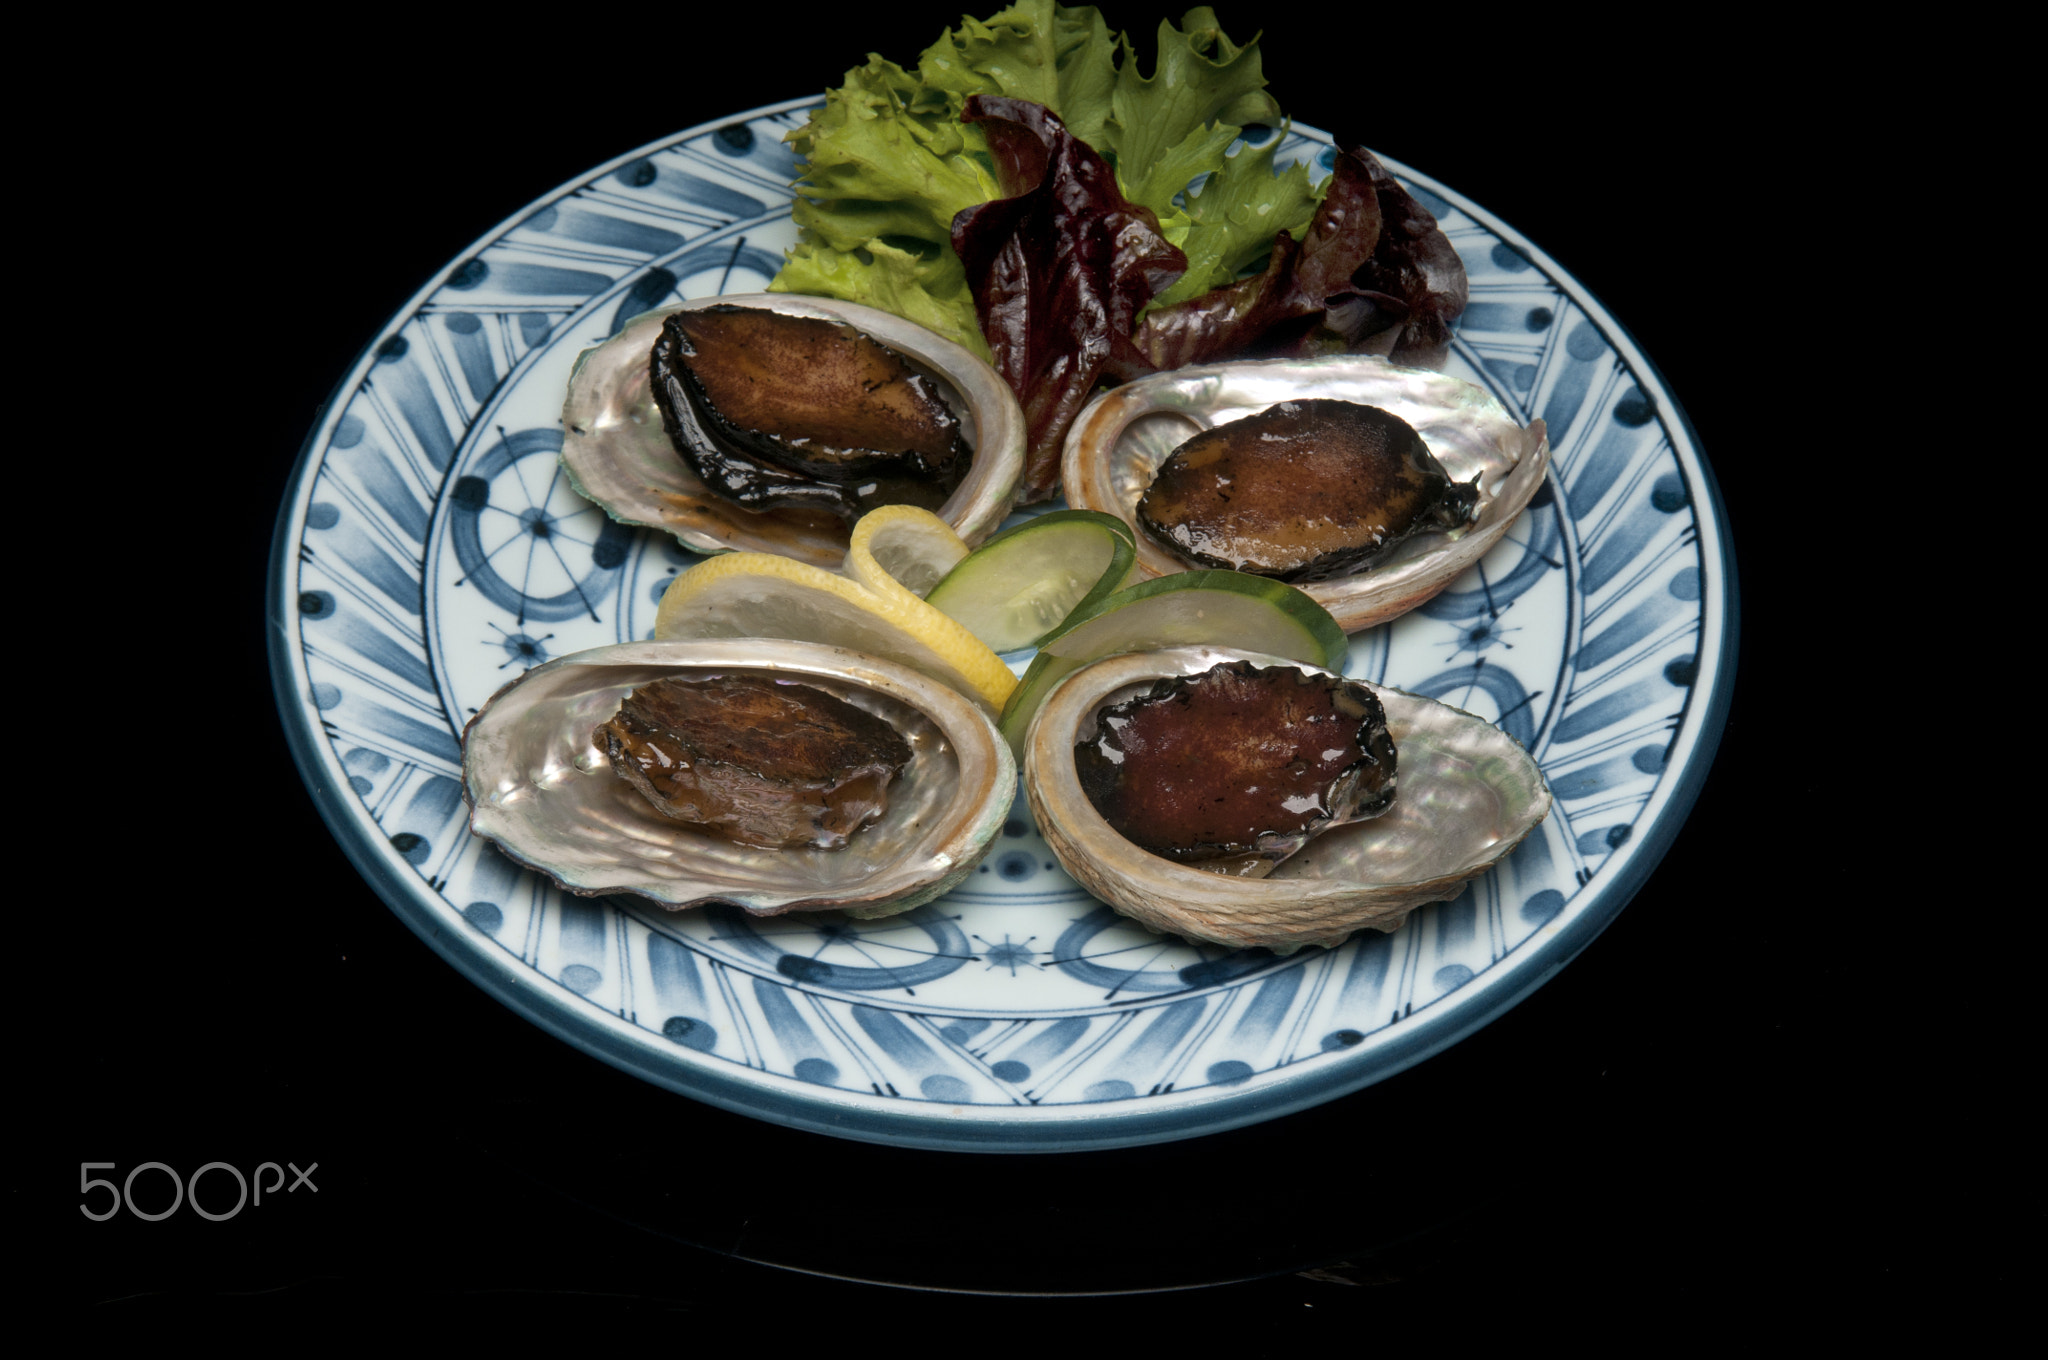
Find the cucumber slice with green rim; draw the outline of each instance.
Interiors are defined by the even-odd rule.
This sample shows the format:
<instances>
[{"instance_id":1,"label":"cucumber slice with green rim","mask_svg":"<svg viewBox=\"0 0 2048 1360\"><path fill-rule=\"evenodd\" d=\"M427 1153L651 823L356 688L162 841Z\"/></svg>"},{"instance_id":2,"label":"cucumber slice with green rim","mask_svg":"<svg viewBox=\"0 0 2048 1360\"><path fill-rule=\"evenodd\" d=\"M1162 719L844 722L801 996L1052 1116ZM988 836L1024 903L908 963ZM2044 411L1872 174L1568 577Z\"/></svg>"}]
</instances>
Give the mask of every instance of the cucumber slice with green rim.
<instances>
[{"instance_id":1,"label":"cucumber slice with green rim","mask_svg":"<svg viewBox=\"0 0 2048 1360\"><path fill-rule=\"evenodd\" d=\"M1109 655L1184 645L1221 646L1278 655L1341 672L1348 650L1348 639L1329 612L1297 588L1269 578L1222 570L1204 570L1153 579L1115 593L1072 615L1057 633L1045 641L1005 707L999 727L1016 752L1020 750L1031 719L1056 683L1080 667Z\"/></svg>"},{"instance_id":2,"label":"cucumber slice with green rim","mask_svg":"<svg viewBox=\"0 0 2048 1360\"><path fill-rule=\"evenodd\" d=\"M994 651L1005 652L1036 645L1061 631L1075 614L1092 611L1122 587L1134 568L1135 550L1131 528L1118 518L1096 511L1066 510L1047 513L990 539L963 559L926 596L926 601L960 623Z\"/></svg>"}]
</instances>

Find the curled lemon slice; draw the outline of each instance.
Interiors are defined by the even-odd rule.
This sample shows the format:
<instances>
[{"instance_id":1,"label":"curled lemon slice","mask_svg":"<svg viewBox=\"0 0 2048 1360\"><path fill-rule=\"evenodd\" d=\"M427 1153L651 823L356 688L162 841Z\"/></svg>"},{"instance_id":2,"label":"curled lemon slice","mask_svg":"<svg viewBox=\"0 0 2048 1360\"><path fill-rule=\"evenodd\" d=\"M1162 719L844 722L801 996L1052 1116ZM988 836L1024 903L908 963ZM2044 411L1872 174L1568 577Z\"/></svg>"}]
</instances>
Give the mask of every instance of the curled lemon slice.
<instances>
[{"instance_id":1,"label":"curled lemon slice","mask_svg":"<svg viewBox=\"0 0 2048 1360\"><path fill-rule=\"evenodd\" d=\"M874 586L777 555L743 552L712 557L679 576L666 592L656 614L654 634L658 640L745 637L779 638L828 644L895 661L930 675L999 712L1017 683L1013 674L996 655L959 624L924 602L878 567Z\"/></svg>"},{"instance_id":2,"label":"curled lemon slice","mask_svg":"<svg viewBox=\"0 0 2048 1360\"><path fill-rule=\"evenodd\" d=\"M844 574L881 593L890 594L899 587L922 599L969 554L969 547L948 523L932 512L910 505L889 505L868 512L855 524L842 570Z\"/></svg>"}]
</instances>

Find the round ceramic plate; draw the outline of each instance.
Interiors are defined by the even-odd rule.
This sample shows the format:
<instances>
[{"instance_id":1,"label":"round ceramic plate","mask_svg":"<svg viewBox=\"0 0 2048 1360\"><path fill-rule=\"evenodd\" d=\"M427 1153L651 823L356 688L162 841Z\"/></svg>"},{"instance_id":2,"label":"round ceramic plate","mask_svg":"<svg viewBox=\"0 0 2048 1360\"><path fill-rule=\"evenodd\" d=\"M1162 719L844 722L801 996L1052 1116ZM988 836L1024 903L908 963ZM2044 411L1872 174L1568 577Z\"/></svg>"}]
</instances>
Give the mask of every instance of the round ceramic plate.
<instances>
[{"instance_id":1,"label":"round ceramic plate","mask_svg":"<svg viewBox=\"0 0 2048 1360\"><path fill-rule=\"evenodd\" d=\"M1348 673L1445 700L1497 722L1538 757L1557 799L1551 816L1503 866L1401 928L1290 956L1189 945L1130 927L1057 868L1020 798L992 853L965 887L910 914L869 923L812 915L756 920L730 908L674 914L637 898L579 899L514 866L468 832L459 771L462 726L493 691L528 666L584 648L646 637L666 583L697 559L666 536L622 528L569 491L557 468L563 394L575 358L640 312L682 298L762 290L791 242L788 133L816 100L798 100L695 129L607 164L534 205L455 261L406 306L348 376L308 442L279 523L271 587L274 684L299 764L337 839L392 909L458 969L536 1023L608 1062L696 1098L779 1123L860 1139L947 1149L1041 1151L1123 1146L1206 1134L1298 1110L1382 1079L1470 1034L1559 970L1619 912L1669 844L1711 762L1732 675L1734 577L1723 516L1686 422L1652 367L1591 297L1507 226L1427 177L1388 165L1435 213L1466 264L1472 290L1448 369L1548 427L1555 461L1531 509L1479 567L1418 612L1352 637ZM1331 163L1329 137L1295 127L1278 159Z\"/></svg>"}]
</instances>

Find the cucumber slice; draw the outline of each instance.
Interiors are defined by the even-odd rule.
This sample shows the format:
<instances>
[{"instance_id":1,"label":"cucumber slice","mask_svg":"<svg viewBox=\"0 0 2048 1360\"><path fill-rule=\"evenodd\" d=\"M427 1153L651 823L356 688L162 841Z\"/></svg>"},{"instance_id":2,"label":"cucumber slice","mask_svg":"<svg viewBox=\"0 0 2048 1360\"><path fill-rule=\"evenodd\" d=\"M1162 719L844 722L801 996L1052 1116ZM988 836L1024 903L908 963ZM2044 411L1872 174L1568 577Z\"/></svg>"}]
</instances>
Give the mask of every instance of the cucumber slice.
<instances>
[{"instance_id":1,"label":"cucumber slice","mask_svg":"<svg viewBox=\"0 0 2048 1360\"><path fill-rule=\"evenodd\" d=\"M1015 756L1021 760L1030 721L1058 682L1087 663L1082 660L1057 657L1042 649L1026 670L1002 711L999 728Z\"/></svg>"},{"instance_id":2,"label":"cucumber slice","mask_svg":"<svg viewBox=\"0 0 2048 1360\"><path fill-rule=\"evenodd\" d=\"M1110 595L1084 611L1078 610L1042 647L1005 706L999 727L1018 753L1033 715L1059 680L1088 663L1113 654L1187 645L1221 646L1275 654L1341 672L1348 649L1348 639L1328 611L1298 589L1274 580L1231 571L1207 570L1156 578Z\"/></svg>"},{"instance_id":3,"label":"cucumber slice","mask_svg":"<svg viewBox=\"0 0 2048 1360\"><path fill-rule=\"evenodd\" d=\"M1112 516L1095 511L1069 510L1048 513L996 536L965 557L926 596L926 601L960 623L994 651L1007 652L1031 646L1058 632L1077 611L1090 611L1122 587L1134 567L1135 550L1130 526Z\"/></svg>"}]
</instances>

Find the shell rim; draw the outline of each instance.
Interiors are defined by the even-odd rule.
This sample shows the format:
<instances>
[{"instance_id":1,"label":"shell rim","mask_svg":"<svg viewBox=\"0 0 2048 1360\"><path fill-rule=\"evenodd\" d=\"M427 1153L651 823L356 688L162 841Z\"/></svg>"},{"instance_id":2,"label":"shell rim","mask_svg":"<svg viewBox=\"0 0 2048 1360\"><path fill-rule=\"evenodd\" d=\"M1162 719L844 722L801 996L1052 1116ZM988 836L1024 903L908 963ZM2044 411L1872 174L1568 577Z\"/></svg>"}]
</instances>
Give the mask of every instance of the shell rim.
<instances>
[{"instance_id":1,"label":"shell rim","mask_svg":"<svg viewBox=\"0 0 2048 1360\"><path fill-rule=\"evenodd\" d=\"M514 1012L559 1039L631 1075L732 1112L838 1138L931 1150L1034 1153L1122 1148L1225 1132L1310 1108L1384 1080L1453 1045L1513 1007L1570 963L1618 916L1660 863L1707 780L1732 700L1740 636L1740 591L1726 504L1691 420L1634 336L1579 281L1523 234L1458 192L1396 160L1380 156L1389 172L1450 202L1541 269L1611 341L1648 386L1673 427L1673 453L1697 484L1696 505L1711 508L1714 534L1700 536L1718 571L1703 570L1701 675L1680 718L1699 721L1682 769L1656 791L1643 816L1648 825L1600 894L1518 955L1511 974L1489 969L1387 1037L1342 1064L1299 1064L1291 1081L1211 1098L1208 1090L1152 1097L1144 1107L1077 1116L1046 1107L998 1107L978 1117L964 1107L828 1099L824 1089L754 1071L744 1080L682 1048L661 1049L588 999L536 988L529 971L516 970L438 915L442 902L392 846L359 823L361 804L345 794L338 758L317 727L299 644L295 564L315 481L310 477L342 414L342 399L362 385L380 347L470 258L542 207L648 154L725 126L816 107L820 96L809 94L699 123L626 151L523 205L450 259L363 346L317 413L300 446L273 529L266 599L266 631L273 692L289 748L315 807L352 866L401 921L456 970ZM1298 123L1293 130L1310 140L1333 143L1323 130Z\"/></svg>"}]
</instances>

